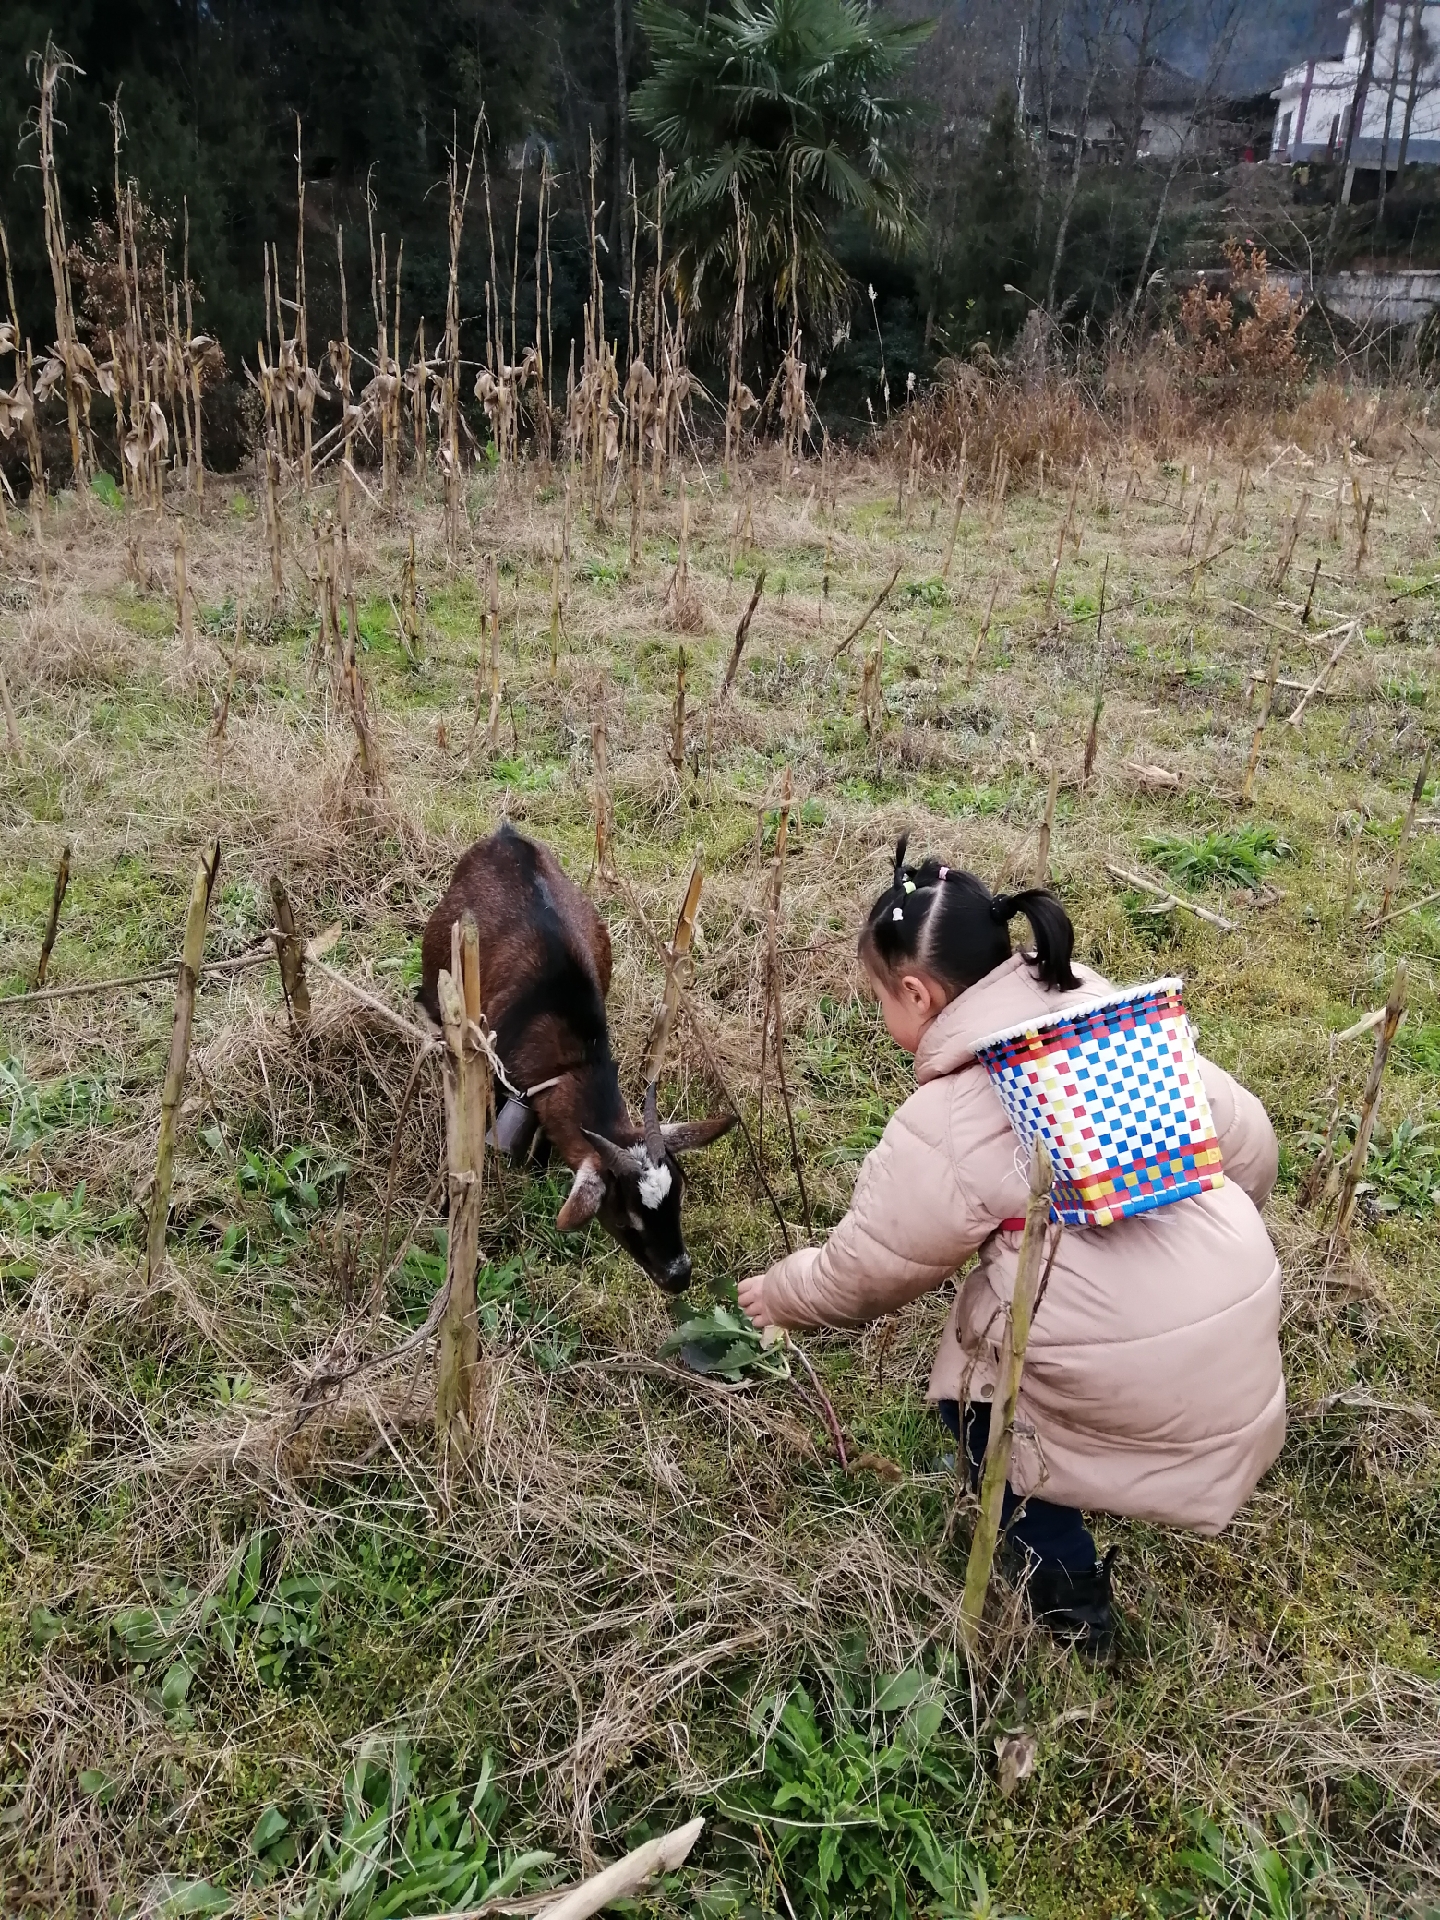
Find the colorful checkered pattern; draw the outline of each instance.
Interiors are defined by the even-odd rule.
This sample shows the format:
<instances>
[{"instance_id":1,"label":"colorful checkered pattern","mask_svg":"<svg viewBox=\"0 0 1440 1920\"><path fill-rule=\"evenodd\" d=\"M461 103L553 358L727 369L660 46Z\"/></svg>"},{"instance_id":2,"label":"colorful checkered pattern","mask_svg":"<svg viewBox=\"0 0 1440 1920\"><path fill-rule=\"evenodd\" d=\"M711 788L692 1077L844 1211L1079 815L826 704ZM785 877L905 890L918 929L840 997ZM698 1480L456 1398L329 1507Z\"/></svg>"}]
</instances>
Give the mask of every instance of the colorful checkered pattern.
<instances>
[{"instance_id":1,"label":"colorful checkered pattern","mask_svg":"<svg viewBox=\"0 0 1440 1920\"><path fill-rule=\"evenodd\" d=\"M1079 1009L1071 1009L986 1038L975 1047L1026 1150L1038 1132L1050 1149L1056 1175L1051 1218L1067 1225L1096 1228L1221 1186L1224 1178L1221 1153L1177 979L1164 979Z\"/></svg>"}]
</instances>

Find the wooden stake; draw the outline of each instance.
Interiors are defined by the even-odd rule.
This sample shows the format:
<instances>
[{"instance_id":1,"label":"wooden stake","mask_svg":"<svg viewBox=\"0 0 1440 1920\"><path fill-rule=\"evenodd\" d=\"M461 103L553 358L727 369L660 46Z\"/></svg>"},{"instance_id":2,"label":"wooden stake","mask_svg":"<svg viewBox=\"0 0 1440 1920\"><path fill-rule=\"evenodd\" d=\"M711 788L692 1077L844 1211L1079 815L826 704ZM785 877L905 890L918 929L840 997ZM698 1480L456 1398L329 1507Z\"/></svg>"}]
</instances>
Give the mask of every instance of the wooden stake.
<instances>
[{"instance_id":1,"label":"wooden stake","mask_svg":"<svg viewBox=\"0 0 1440 1920\"><path fill-rule=\"evenodd\" d=\"M737 673L752 621L765 586L766 571L762 568L756 577L749 603L739 622L720 692L721 700L727 695L732 687Z\"/></svg>"},{"instance_id":2,"label":"wooden stake","mask_svg":"<svg viewBox=\"0 0 1440 1920\"><path fill-rule=\"evenodd\" d=\"M310 1011L310 998L305 976L305 943L299 934L291 903L280 876L271 875L270 888L275 917L275 927L272 934L287 1009L294 1026L299 1029L307 1023Z\"/></svg>"},{"instance_id":3,"label":"wooden stake","mask_svg":"<svg viewBox=\"0 0 1440 1920\"><path fill-rule=\"evenodd\" d=\"M1374 1054L1364 1090L1355 1140L1342 1180L1335 1224L1331 1239L1331 1257L1342 1248L1348 1237L1358 1202L1358 1188L1363 1175L1378 1108L1384 1072L1390 1048L1405 1008L1407 981L1407 962L1402 958L1398 963L1386 1005L1384 1019L1377 1031Z\"/></svg>"},{"instance_id":4,"label":"wooden stake","mask_svg":"<svg viewBox=\"0 0 1440 1920\"><path fill-rule=\"evenodd\" d=\"M972 1653L976 1647L996 1549L1013 1443L1015 1418L1034 1306L1039 1287L1053 1181L1051 1158L1044 1140L1037 1135L1031 1147L1030 1189L1011 1305L1005 1318L989 1435L981 1477L980 1511L967 1562L961 1609L962 1634Z\"/></svg>"},{"instance_id":5,"label":"wooden stake","mask_svg":"<svg viewBox=\"0 0 1440 1920\"><path fill-rule=\"evenodd\" d=\"M195 874L187 914L182 957L177 979L172 1040L161 1097L161 1114L155 1173L149 1210L146 1269L146 1288L156 1287L164 1269L169 1202L172 1189L176 1126L187 1068L196 984L201 968L209 905L220 862L220 846L217 838L202 857Z\"/></svg>"},{"instance_id":6,"label":"wooden stake","mask_svg":"<svg viewBox=\"0 0 1440 1920\"><path fill-rule=\"evenodd\" d=\"M23 750L16 717L2 661L0 661L0 708L3 712L5 726L7 749L9 756L18 763L23 761Z\"/></svg>"},{"instance_id":7,"label":"wooden stake","mask_svg":"<svg viewBox=\"0 0 1440 1920\"><path fill-rule=\"evenodd\" d=\"M188 585L186 539L185 526L182 520L178 526L174 560L174 574L177 630L187 654L193 649L194 637L191 598Z\"/></svg>"},{"instance_id":8,"label":"wooden stake","mask_svg":"<svg viewBox=\"0 0 1440 1920\"><path fill-rule=\"evenodd\" d=\"M544 1908L545 1920L589 1920L622 1897L631 1896L650 1879L676 1871L685 1861L704 1827L704 1817L699 1816L667 1834L644 1843L604 1870L559 1896Z\"/></svg>"},{"instance_id":9,"label":"wooden stake","mask_svg":"<svg viewBox=\"0 0 1440 1920\"><path fill-rule=\"evenodd\" d=\"M965 676L967 681L974 672L981 651L990 632L992 618L1001 576L997 573L990 594L984 619L978 632L966 665Z\"/></svg>"},{"instance_id":10,"label":"wooden stake","mask_svg":"<svg viewBox=\"0 0 1440 1920\"><path fill-rule=\"evenodd\" d=\"M685 741L686 671L687 661L685 651L682 645L677 651L676 674L676 692L673 711L671 742L668 752L668 757L678 776L683 774Z\"/></svg>"},{"instance_id":11,"label":"wooden stake","mask_svg":"<svg viewBox=\"0 0 1440 1920\"><path fill-rule=\"evenodd\" d=\"M1317 555L1300 623L1302 627L1308 626L1310 616L1313 604L1316 587L1321 570L1322 558Z\"/></svg>"},{"instance_id":12,"label":"wooden stake","mask_svg":"<svg viewBox=\"0 0 1440 1920\"><path fill-rule=\"evenodd\" d=\"M960 480L957 487L952 525L948 536L940 574L941 581L948 583L949 576L966 494L967 478L965 471L964 456L962 451Z\"/></svg>"},{"instance_id":13,"label":"wooden stake","mask_svg":"<svg viewBox=\"0 0 1440 1920\"><path fill-rule=\"evenodd\" d=\"M594 769L594 808L595 842L592 873L602 880L613 879L613 869L610 857L611 811L608 783L607 731L603 721L597 721L592 729L592 753Z\"/></svg>"},{"instance_id":14,"label":"wooden stake","mask_svg":"<svg viewBox=\"0 0 1440 1920\"><path fill-rule=\"evenodd\" d=\"M1038 887L1048 886L1054 819L1059 790L1060 772L1058 761L1052 763L1046 805L1037 845L1034 885Z\"/></svg>"},{"instance_id":15,"label":"wooden stake","mask_svg":"<svg viewBox=\"0 0 1440 1920\"><path fill-rule=\"evenodd\" d=\"M1098 752L1099 725L1104 705L1104 694L1098 691L1095 698L1083 756L1081 780L1082 791L1088 788L1093 772Z\"/></svg>"},{"instance_id":16,"label":"wooden stake","mask_svg":"<svg viewBox=\"0 0 1440 1920\"><path fill-rule=\"evenodd\" d=\"M1158 914L1178 909L1188 912L1230 935L1237 931L1235 924L1222 916L1156 884L1143 876L1106 861L1106 870L1112 877L1131 889L1148 893L1156 899L1155 907L1147 910Z\"/></svg>"},{"instance_id":17,"label":"wooden stake","mask_svg":"<svg viewBox=\"0 0 1440 1920\"><path fill-rule=\"evenodd\" d=\"M785 1112L792 1167L798 1187L807 1244L813 1239L811 1208L796 1134L786 1072L782 989L783 985L779 957L779 925L792 790L791 770L787 765L782 778L779 815L767 910L767 939L766 964L768 1015L782 1105Z\"/></svg>"},{"instance_id":18,"label":"wooden stake","mask_svg":"<svg viewBox=\"0 0 1440 1920\"><path fill-rule=\"evenodd\" d=\"M647 1086L658 1078L682 990L681 969L688 957L695 933L696 918L704 879L703 850L697 847L671 944L665 951L665 981L661 1000L656 1010L647 1047L644 1079Z\"/></svg>"},{"instance_id":19,"label":"wooden stake","mask_svg":"<svg viewBox=\"0 0 1440 1920\"><path fill-rule=\"evenodd\" d=\"M901 568L901 562L897 560L888 580L866 609L860 618L833 652L832 659L838 659L858 636L871 618L888 597L896 582Z\"/></svg>"},{"instance_id":20,"label":"wooden stake","mask_svg":"<svg viewBox=\"0 0 1440 1920\"><path fill-rule=\"evenodd\" d=\"M1062 562L1066 541L1072 526L1081 471L1077 468L1068 505L1052 567L1045 607L1047 618L1052 607L1060 566Z\"/></svg>"},{"instance_id":21,"label":"wooden stake","mask_svg":"<svg viewBox=\"0 0 1440 1920\"><path fill-rule=\"evenodd\" d=\"M1264 734L1270 713L1278 677L1282 642L1277 641L1273 649L1267 672L1259 717L1253 734L1240 796L1242 805L1248 805L1252 802L1254 781L1259 762Z\"/></svg>"},{"instance_id":22,"label":"wooden stake","mask_svg":"<svg viewBox=\"0 0 1440 1920\"><path fill-rule=\"evenodd\" d=\"M1366 500L1360 526L1355 568L1356 577L1358 578L1362 570L1368 552L1368 529L1374 502L1373 490Z\"/></svg>"},{"instance_id":23,"label":"wooden stake","mask_svg":"<svg viewBox=\"0 0 1440 1920\"><path fill-rule=\"evenodd\" d=\"M1402 825L1386 881L1379 913L1376 917L1377 924L1388 919L1394 896L1402 877L1406 851L1429 772L1431 750L1427 747Z\"/></svg>"},{"instance_id":24,"label":"wooden stake","mask_svg":"<svg viewBox=\"0 0 1440 1920\"><path fill-rule=\"evenodd\" d=\"M44 984L57 932L59 917L69 884L72 846L68 841L64 847L55 878L48 918L32 983L32 990L39 990Z\"/></svg>"},{"instance_id":25,"label":"wooden stake","mask_svg":"<svg viewBox=\"0 0 1440 1920\"><path fill-rule=\"evenodd\" d=\"M484 1164L484 1137L490 1093L488 1061L469 1029L479 1021L481 1009L477 926L469 910L452 928L451 970L440 972L438 988L446 1046L444 1084L449 1205L447 1247L446 1303L440 1326L435 1405L436 1429L443 1455L467 1451L474 1426L474 1402L479 1370L476 1280Z\"/></svg>"},{"instance_id":26,"label":"wooden stake","mask_svg":"<svg viewBox=\"0 0 1440 1920\"><path fill-rule=\"evenodd\" d=\"M1358 630L1358 624L1352 622L1338 643L1313 684L1302 697L1289 717L1288 724L1294 728L1298 728L1309 702L1325 690L1331 675L1353 640Z\"/></svg>"}]
</instances>

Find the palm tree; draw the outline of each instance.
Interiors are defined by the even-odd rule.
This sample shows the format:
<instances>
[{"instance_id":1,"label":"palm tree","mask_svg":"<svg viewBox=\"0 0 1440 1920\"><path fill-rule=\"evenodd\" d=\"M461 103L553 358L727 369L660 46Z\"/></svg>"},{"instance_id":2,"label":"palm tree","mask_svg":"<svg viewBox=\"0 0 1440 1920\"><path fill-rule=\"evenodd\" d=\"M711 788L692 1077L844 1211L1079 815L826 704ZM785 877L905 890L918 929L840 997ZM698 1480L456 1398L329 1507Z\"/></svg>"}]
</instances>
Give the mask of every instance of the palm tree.
<instances>
[{"instance_id":1,"label":"palm tree","mask_svg":"<svg viewBox=\"0 0 1440 1920\"><path fill-rule=\"evenodd\" d=\"M826 326L848 311L852 289L829 238L838 220L854 215L892 247L914 236L915 225L894 143L914 108L893 89L908 56L930 31L930 22L902 24L885 19L858 0L732 0L694 14L664 0L640 0L640 18L651 47L653 71L634 96L634 118L659 146L675 174L664 195L667 248L675 235L680 288L703 329L715 333L732 310L737 265L736 188L746 213L746 282L756 304L778 323L791 312L812 326Z\"/></svg>"}]
</instances>

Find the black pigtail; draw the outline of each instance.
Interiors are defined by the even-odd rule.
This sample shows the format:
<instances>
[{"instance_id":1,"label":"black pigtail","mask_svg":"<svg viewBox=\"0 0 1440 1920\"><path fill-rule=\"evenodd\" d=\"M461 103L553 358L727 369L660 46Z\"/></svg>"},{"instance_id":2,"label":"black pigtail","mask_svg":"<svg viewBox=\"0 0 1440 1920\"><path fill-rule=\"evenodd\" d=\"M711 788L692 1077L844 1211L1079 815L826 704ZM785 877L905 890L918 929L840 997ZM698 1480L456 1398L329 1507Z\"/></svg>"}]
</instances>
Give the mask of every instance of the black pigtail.
<instances>
[{"instance_id":1,"label":"black pigtail","mask_svg":"<svg viewBox=\"0 0 1440 1920\"><path fill-rule=\"evenodd\" d=\"M1071 968L1074 945L1074 926L1057 897L1049 889L1035 888L1013 895L997 896L992 909L993 918L1007 921L1019 912L1028 919L1035 938L1036 970L1042 983L1053 989L1072 990L1081 985Z\"/></svg>"},{"instance_id":2,"label":"black pigtail","mask_svg":"<svg viewBox=\"0 0 1440 1920\"><path fill-rule=\"evenodd\" d=\"M896 843L893 868L892 890L898 892L902 889L905 878L905 857L908 847L908 832L901 834Z\"/></svg>"}]
</instances>

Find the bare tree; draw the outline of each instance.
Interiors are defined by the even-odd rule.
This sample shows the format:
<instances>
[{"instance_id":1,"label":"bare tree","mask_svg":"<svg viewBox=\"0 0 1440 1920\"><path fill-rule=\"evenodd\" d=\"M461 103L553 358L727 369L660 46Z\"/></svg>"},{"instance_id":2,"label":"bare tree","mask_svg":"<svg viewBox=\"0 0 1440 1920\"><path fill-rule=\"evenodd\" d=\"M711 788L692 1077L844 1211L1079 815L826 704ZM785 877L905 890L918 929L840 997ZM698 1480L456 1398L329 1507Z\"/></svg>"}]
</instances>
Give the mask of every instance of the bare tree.
<instances>
[{"instance_id":1,"label":"bare tree","mask_svg":"<svg viewBox=\"0 0 1440 1920\"><path fill-rule=\"evenodd\" d=\"M1434 42L1423 21L1424 0L1413 0L1410 46L1411 52L1411 72L1397 160L1397 189L1402 185L1415 109L1420 95L1432 91L1433 83L1422 84L1422 77L1434 52Z\"/></svg>"},{"instance_id":2,"label":"bare tree","mask_svg":"<svg viewBox=\"0 0 1440 1920\"><path fill-rule=\"evenodd\" d=\"M1200 82L1191 114L1166 176L1151 224L1142 261L1126 315L1126 331L1134 328L1144 294L1148 269L1157 243L1170 192L1189 151L1190 138L1213 96L1221 71L1229 57L1244 10L1245 0L1211 0L1206 21L1210 52L1205 72Z\"/></svg>"},{"instance_id":3,"label":"bare tree","mask_svg":"<svg viewBox=\"0 0 1440 1920\"><path fill-rule=\"evenodd\" d=\"M1377 29L1384 0L1360 0L1357 10L1362 36L1362 58L1348 114L1342 160L1343 186L1333 205L1326 238L1327 255L1333 245L1341 205L1350 203L1355 170L1354 152L1367 95L1373 76Z\"/></svg>"},{"instance_id":4,"label":"bare tree","mask_svg":"<svg viewBox=\"0 0 1440 1920\"><path fill-rule=\"evenodd\" d=\"M1112 63L1112 51L1120 0L1101 0L1093 14L1081 2L1077 25L1084 56L1084 79L1074 139L1073 157L1053 253L1044 305L1047 312L1053 313L1060 269L1070 220L1078 188L1090 109L1101 75Z\"/></svg>"},{"instance_id":5,"label":"bare tree","mask_svg":"<svg viewBox=\"0 0 1440 1920\"><path fill-rule=\"evenodd\" d=\"M633 263L631 259L631 229L626 217L625 199L629 173L628 144L628 41L625 18L625 0L614 0L614 32L616 67L616 177L615 200L623 284L630 288Z\"/></svg>"},{"instance_id":6,"label":"bare tree","mask_svg":"<svg viewBox=\"0 0 1440 1920\"><path fill-rule=\"evenodd\" d=\"M1129 0L1121 31L1134 49L1134 67L1124 131L1126 163L1133 166L1138 161L1143 129L1147 91L1158 49L1187 17L1191 9L1190 0Z\"/></svg>"}]
</instances>

